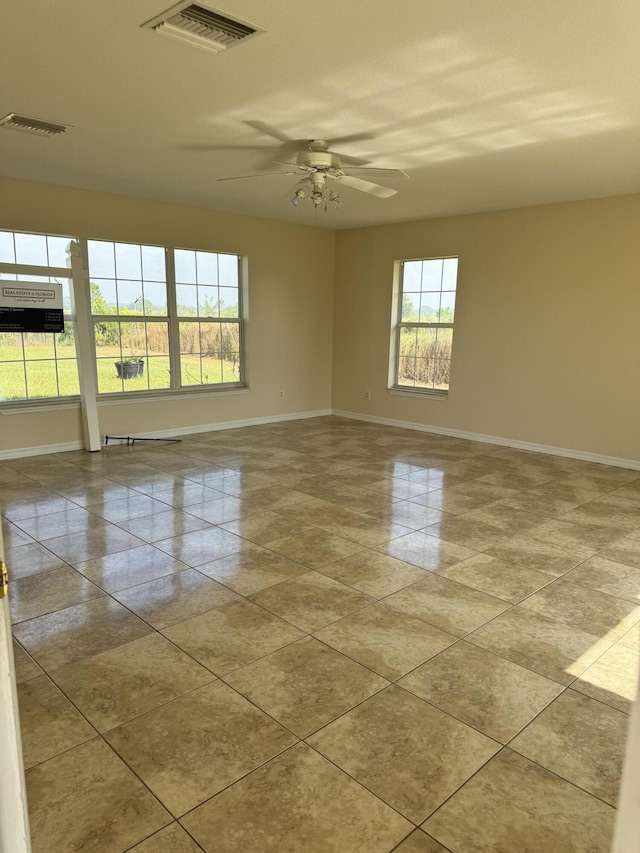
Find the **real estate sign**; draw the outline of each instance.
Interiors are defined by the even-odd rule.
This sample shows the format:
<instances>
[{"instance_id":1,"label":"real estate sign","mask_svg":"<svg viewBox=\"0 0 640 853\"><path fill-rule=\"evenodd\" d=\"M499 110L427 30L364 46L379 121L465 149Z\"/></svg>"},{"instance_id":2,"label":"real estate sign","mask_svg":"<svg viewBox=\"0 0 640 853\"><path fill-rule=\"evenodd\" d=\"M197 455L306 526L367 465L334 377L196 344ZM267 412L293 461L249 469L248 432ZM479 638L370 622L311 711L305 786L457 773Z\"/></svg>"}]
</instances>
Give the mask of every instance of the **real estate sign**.
<instances>
[{"instance_id":1,"label":"real estate sign","mask_svg":"<svg viewBox=\"0 0 640 853\"><path fill-rule=\"evenodd\" d=\"M62 285L57 283L46 284L20 281L5 281L0 281L0 332L60 332L64 330Z\"/></svg>"}]
</instances>

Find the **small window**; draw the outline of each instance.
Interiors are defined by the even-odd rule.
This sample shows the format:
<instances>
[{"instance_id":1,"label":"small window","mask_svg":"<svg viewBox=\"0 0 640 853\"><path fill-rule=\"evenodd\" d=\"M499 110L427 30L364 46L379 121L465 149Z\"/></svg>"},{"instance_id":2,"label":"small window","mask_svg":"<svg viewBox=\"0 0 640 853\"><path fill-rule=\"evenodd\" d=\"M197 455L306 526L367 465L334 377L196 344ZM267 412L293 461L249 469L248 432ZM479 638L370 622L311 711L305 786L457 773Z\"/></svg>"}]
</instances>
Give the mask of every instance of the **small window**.
<instances>
[{"instance_id":1,"label":"small window","mask_svg":"<svg viewBox=\"0 0 640 853\"><path fill-rule=\"evenodd\" d=\"M449 392L458 261L455 257L404 261L400 263L398 297L394 319L395 330L392 365L393 377L392 387L403 390L422 391L444 396Z\"/></svg>"},{"instance_id":2,"label":"small window","mask_svg":"<svg viewBox=\"0 0 640 853\"><path fill-rule=\"evenodd\" d=\"M67 248L70 242L69 237L0 231L0 281L25 281L60 286L62 290L64 314L64 331L59 333L12 332L0 334L0 401L20 401L72 397L80 394L75 343L75 319L71 312L70 278L48 274L52 268L67 268ZM24 267L40 267L40 276L24 271Z\"/></svg>"}]
</instances>

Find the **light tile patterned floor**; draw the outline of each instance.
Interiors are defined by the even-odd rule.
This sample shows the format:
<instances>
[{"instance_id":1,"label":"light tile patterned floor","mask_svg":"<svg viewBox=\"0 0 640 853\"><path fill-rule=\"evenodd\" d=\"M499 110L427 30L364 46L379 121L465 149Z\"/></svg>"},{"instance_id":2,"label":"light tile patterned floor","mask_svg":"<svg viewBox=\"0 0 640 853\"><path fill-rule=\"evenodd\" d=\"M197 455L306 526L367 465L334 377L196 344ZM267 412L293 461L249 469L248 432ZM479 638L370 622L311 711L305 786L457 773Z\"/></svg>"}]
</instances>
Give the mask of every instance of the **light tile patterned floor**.
<instances>
[{"instance_id":1,"label":"light tile patterned floor","mask_svg":"<svg viewBox=\"0 0 640 853\"><path fill-rule=\"evenodd\" d=\"M391 853L540 853L605 853L609 850L628 717L638 669L640 636L640 472L406 430L329 417L186 436L180 444L111 445L99 454L73 452L1 462L0 491L8 566L34 853Z\"/></svg>"}]
</instances>

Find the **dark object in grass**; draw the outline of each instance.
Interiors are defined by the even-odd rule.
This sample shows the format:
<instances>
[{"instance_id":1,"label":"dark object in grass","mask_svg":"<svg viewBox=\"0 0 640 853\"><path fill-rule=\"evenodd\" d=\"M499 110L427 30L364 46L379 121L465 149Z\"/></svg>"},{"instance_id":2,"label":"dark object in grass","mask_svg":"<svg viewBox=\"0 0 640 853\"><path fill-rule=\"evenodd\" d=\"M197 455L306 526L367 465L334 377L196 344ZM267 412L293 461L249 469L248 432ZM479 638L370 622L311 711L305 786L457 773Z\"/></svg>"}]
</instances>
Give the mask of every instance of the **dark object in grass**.
<instances>
[{"instance_id":1,"label":"dark object in grass","mask_svg":"<svg viewBox=\"0 0 640 853\"><path fill-rule=\"evenodd\" d=\"M144 371L144 360L135 358L133 359L125 359L115 362L118 377L124 379L128 379L143 375Z\"/></svg>"}]
</instances>

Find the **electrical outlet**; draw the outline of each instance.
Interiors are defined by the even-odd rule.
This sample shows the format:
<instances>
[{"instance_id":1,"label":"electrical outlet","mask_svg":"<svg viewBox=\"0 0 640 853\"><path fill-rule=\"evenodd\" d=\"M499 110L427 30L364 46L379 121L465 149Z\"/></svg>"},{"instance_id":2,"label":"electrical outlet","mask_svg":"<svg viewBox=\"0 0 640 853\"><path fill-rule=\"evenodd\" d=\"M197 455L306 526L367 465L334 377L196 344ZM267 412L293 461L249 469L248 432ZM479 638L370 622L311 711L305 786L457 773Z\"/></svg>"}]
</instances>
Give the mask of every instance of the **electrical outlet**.
<instances>
[{"instance_id":1,"label":"electrical outlet","mask_svg":"<svg viewBox=\"0 0 640 853\"><path fill-rule=\"evenodd\" d=\"M370 390L366 390L365 393L365 400L370 400L371 398L371 392Z\"/></svg>"},{"instance_id":2,"label":"electrical outlet","mask_svg":"<svg viewBox=\"0 0 640 853\"><path fill-rule=\"evenodd\" d=\"M279 392L279 399L284 399L285 397L285 392L282 388Z\"/></svg>"}]
</instances>

